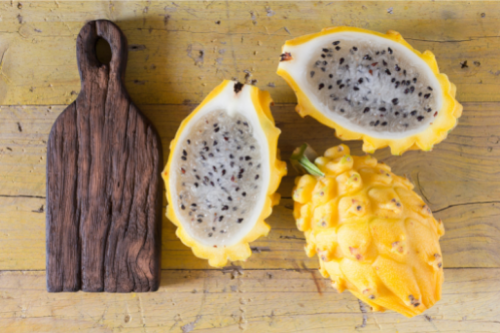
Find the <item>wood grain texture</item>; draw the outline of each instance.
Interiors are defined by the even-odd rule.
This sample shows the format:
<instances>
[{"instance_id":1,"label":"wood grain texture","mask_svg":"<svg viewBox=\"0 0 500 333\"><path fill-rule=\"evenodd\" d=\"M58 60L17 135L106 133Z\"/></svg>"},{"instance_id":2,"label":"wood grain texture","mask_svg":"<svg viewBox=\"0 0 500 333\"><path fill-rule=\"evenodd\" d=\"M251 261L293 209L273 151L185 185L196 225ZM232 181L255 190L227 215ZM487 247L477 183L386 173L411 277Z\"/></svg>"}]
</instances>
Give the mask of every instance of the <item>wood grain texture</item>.
<instances>
[{"instance_id":1,"label":"wood grain texture","mask_svg":"<svg viewBox=\"0 0 500 333\"><path fill-rule=\"evenodd\" d=\"M0 104L69 104L80 89L75 59L74 42L81 27L87 20L103 18L113 20L126 33L130 46L130 60L127 72L126 85L137 104L200 102L208 92L223 79L256 80L257 87L270 89L276 103L294 103L296 98L284 81L275 74L282 45L287 40L305 34L317 32L325 27L335 25L349 25L385 32L390 29L398 31L418 50L430 50L435 53L441 70L456 84L459 101L500 101L500 42L497 29L500 19L497 3L477 1L463 2L418 1L314 2L215 1L203 2L113 1L107 2L88 1L26 2L19 9L15 2L0 3L0 65Z\"/></svg>"},{"instance_id":2,"label":"wood grain texture","mask_svg":"<svg viewBox=\"0 0 500 333\"><path fill-rule=\"evenodd\" d=\"M127 42L120 30L112 22L100 20L87 23L82 29L77 39L77 55L82 84L82 89L75 102L65 109L57 119L50 132L47 151L47 212L46 216L47 262L47 289L52 292L65 291L105 291L109 292L154 291L159 287L161 232L161 184L160 173L163 166L161 143L152 125L140 112L131 101L122 83L127 57ZM96 44L99 37L105 39L111 47L112 57L109 64L101 64L96 57Z\"/></svg>"},{"instance_id":3,"label":"wood grain texture","mask_svg":"<svg viewBox=\"0 0 500 333\"><path fill-rule=\"evenodd\" d=\"M408 319L394 312L372 313L368 308L366 315L361 312L358 301L348 292L338 294L316 271L248 270L225 274L220 271L166 270L162 271L161 287L157 293L140 294L85 294L45 293L43 272L3 272L0 276L1 294L0 313L0 326L5 333L63 333L75 331L90 332L145 332L149 333L172 332L180 333L195 332L216 332L220 333L245 332L286 333L379 332L389 333L456 332L498 332L500 328L500 306L497 301L500 288L500 269L449 270L444 271L446 278L441 301L421 315Z\"/></svg>"},{"instance_id":4,"label":"wood grain texture","mask_svg":"<svg viewBox=\"0 0 500 333\"><path fill-rule=\"evenodd\" d=\"M131 0L106 2L66 1L0 2L0 106L0 150L0 271L0 332L179 332L372 332L500 332L498 300L499 291L499 268L470 268L475 267L500 267L500 170L498 164L500 153L500 49L498 34L500 7L498 2L466 1L302 2L187 1L164 2ZM292 149L303 141L311 143L320 151L338 143L331 130L310 119L302 119L293 111L295 100L293 92L275 73L283 41L333 25L351 25L383 32L389 29L398 30L417 49L435 52L441 70L458 86L458 98L465 108L458 127L431 153L409 152L400 157L392 157L387 150L377 152L376 157L390 164L397 174L408 174L436 216L444 220L447 231L441 242L446 266L445 275L443 299L426 314L408 319L392 312L362 315L357 300L348 293L338 294L315 272L303 269L317 267L316 259L305 258L303 240L292 219L290 194L294 172L284 179L279 190L285 197L269 219L272 229L270 235L252 244L256 251L247 262L238 264L244 268L243 276L212 270L193 270L207 267L206 261L198 259L177 239L173 225L163 217L162 268L161 286L158 293L132 294L46 293L44 271L4 271L6 270L45 270L45 184L47 139L51 126L64 107L75 99L80 89L74 45L79 31L86 21L102 18L112 19L125 33L129 42L129 61L124 82L131 96L161 133L164 153L180 122L210 90L224 79L255 80L258 87L270 91L276 103L273 113L283 133L279 143L283 158L287 159ZM351 151L360 153L361 142L350 142Z\"/></svg>"},{"instance_id":5,"label":"wood grain texture","mask_svg":"<svg viewBox=\"0 0 500 333\"><path fill-rule=\"evenodd\" d=\"M416 190L431 208L437 218L443 219L447 232L441 240L445 267L500 267L499 245L500 241L500 168L498 161L500 154L500 121L498 117L499 103L464 103L464 116L445 142L438 144L432 152L407 152L401 157L392 157L387 149L376 152L376 157L392 166L394 172L400 175L408 175L416 186ZM0 108L0 253L0 269L45 269L43 234L43 213L36 213L44 201L45 143L50 125L63 108L58 106L20 107L4 107ZM283 198L268 220L272 228L269 236L252 243L256 251L248 261L240 264L245 268L297 268L303 264L310 268L317 267L317 259L305 257L303 235L296 229L291 210L293 203L290 197L295 172L290 168L289 176L285 177L279 189ZM287 160L294 148L304 142L310 143L320 152L339 143L332 130L309 118L301 119L294 110L294 105L275 105L272 109L278 127L282 129L279 144L283 160ZM174 269L209 268L206 261L194 257L191 250L183 245L175 235L175 227L163 216L162 268ZM162 135L161 139L165 157L170 143L181 120L196 106L186 105L165 105L147 106L140 107ZM354 154L362 154L360 141L347 142ZM23 132L19 132L17 122L22 125Z\"/></svg>"}]
</instances>

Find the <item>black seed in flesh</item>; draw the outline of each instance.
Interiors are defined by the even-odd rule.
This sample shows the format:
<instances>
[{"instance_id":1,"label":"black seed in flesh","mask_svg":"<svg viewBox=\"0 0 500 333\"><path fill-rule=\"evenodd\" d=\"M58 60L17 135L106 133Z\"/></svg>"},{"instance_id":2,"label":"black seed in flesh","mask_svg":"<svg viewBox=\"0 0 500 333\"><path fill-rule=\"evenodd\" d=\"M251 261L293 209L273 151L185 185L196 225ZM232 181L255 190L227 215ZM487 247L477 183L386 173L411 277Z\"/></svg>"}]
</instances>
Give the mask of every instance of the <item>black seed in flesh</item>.
<instances>
[{"instance_id":1,"label":"black seed in flesh","mask_svg":"<svg viewBox=\"0 0 500 333\"><path fill-rule=\"evenodd\" d=\"M219 132L220 128L218 127L216 128L215 129L214 131L217 132L215 133Z\"/></svg>"},{"instance_id":2,"label":"black seed in flesh","mask_svg":"<svg viewBox=\"0 0 500 333\"><path fill-rule=\"evenodd\" d=\"M409 90L407 87L404 92L406 94L410 93L409 92Z\"/></svg>"},{"instance_id":3,"label":"black seed in flesh","mask_svg":"<svg viewBox=\"0 0 500 333\"><path fill-rule=\"evenodd\" d=\"M323 48L322 51L326 53L330 51L329 50L325 48Z\"/></svg>"},{"instance_id":4,"label":"black seed in flesh","mask_svg":"<svg viewBox=\"0 0 500 333\"><path fill-rule=\"evenodd\" d=\"M339 89L341 89L346 85L343 84L342 83L339 87Z\"/></svg>"},{"instance_id":5,"label":"black seed in flesh","mask_svg":"<svg viewBox=\"0 0 500 333\"><path fill-rule=\"evenodd\" d=\"M418 116L417 119L418 121L422 121L424 118L424 116Z\"/></svg>"},{"instance_id":6,"label":"black seed in flesh","mask_svg":"<svg viewBox=\"0 0 500 333\"><path fill-rule=\"evenodd\" d=\"M184 162L185 161L187 160L186 156L182 156L181 158Z\"/></svg>"},{"instance_id":7,"label":"black seed in flesh","mask_svg":"<svg viewBox=\"0 0 500 333\"><path fill-rule=\"evenodd\" d=\"M334 46L339 44L340 42L341 41L336 41L332 43Z\"/></svg>"},{"instance_id":8,"label":"black seed in flesh","mask_svg":"<svg viewBox=\"0 0 500 333\"><path fill-rule=\"evenodd\" d=\"M428 88L427 86L428 90L432 91L433 90L432 87L428 86Z\"/></svg>"},{"instance_id":9,"label":"black seed in flesh","mask_svg":"<svg viewBox=\"0 0 500 333\"><path fill-rule=\"evenodd\" d=\"M185 210L185 207L182 203L181 205L181 209L184 210Z\"/></svg>"},{"instance_id":10,"label":"black seed in flesh","mask_svg":"<svg viewBox=\"0 0 500 333\"><path fill-rule=\"evenodd\" d=\"M237 221L237 223L242 223L244 219L243 218L239 218Z\"/></svg>"},{"instance_id":11,"label":"black seed in flesh","mask_svg":"<svg viewBox=\"0 0 500 333\"><path fill-rule=\"evenodd\" d=\"M224 216L222 215L220 216L219 217L219 222L221 222L224 218Z\"/></svg>"},{"instance_id":12,"label":"black seed in flesh","mask_svg":"<svg viewBox=\"0 0 500 333\"><path fill-rule=\"evenodd\" d=\"M386 110L386 108L385 107L381 107L380 106L379 111L385 112Z\"/></svg>"},{"instance_id":13,"label":"black seed in flesh","mask_svg":"<svg viewBox=\"0 0 500 333\"><path fill-rule=\"evenodd\" d=\"M316 72L312 71L311 70L310 75L311 78L314 77L315 73Z\"/></svg>"},{"instance_id":14,"label":"black seed in flesh","mask_svg":"<svg viewBox=\"0 0 500 333\"><path fill-rule=\"evenodd\" d=\"M329 78L333 78L333 74L329 74Z\"/></svg>"},{"instance_id":15,"label":"black seed in flesh","mask_svg":"<svg viewBox=\"0 0 500 333\"><path fill-rule=\"evenodd\" d=\"M401 69L396 63L395 68L395 70L398 71L402 70Z\"/></svg>"},{"instance_id":16,"label":"black seed in flesh","mask_svg":"<svg viewBox=\"0 0 500 333\"><path fill-rule=\"evenodd\" d=\"M191 144L191 142L188 138L187 143L190 144Z\"/></svg>"},{"instance_id":17,"label":"black seed in flesh","mask_svg":"<svg viewBox=\"0 0 500 333\"><path fill-rule=\"evenodd\" d=\"M321 90L324 86L324 84L322 83L320 83L318 89Z\"/></svg>"},{"instance_id":18,"label":"black seed in flesh","mask_svg":"<svg viewBox=\"0 0 500 333\"><path fill-rule=\"evenodd\" d=\"M417 82L417 78L413 78L413 83L416 83Z\"/></svg>"},{"instance_id":19,"label":"black seed in flesh","mask_svg":"<svg viewBox=\"0 0 500 333\"><path fill-rule=\"evenodd\" d=\"M391 48L389 46L388 51L391 55L393 52Z\"/></svg>"},{"instance_id":20,"label":"black seed in flesh","mask_svg":"<svg viewBox=\"0 0 500 333\"><path fill-rule=\"evenodd\" d=\"M365 107L365 110L364 108L363 113L366 113L370 111L370 108L369 107Z\"/></svg>"},{"instance_id":21,"label":"black seed in flesh","mask_svg":"<svg viewBox=\"0 0 500 333\"><path fill-rule=\"evenodd\" d=\"M410 114L414 116L418 113L416 112L418 111L414 110L413 111L412 110Z\"/></svg>"},{"instance_id":22,"label":"black seed in flesh","mask_svg":"<svg viewBox=\"0 0 500 333\"><path fill-rule=\"evenodd\" d=\"M377 120L374 125L374 126L378 126L380 122L381 121Z\"/></svg>"},{"instance_id":23,"label":"black seed in flesh","mask_svg":"<svg viewBox=\"0 0 500 333\"><path fill-rule=\"evenodd\" d=\"M342 80L337 80L336 84L339 85L342 83Z\"/></svg>"},{"instance_id":24,"label":"black seed in flesh","mask_svg":"<svg viewBox=\"0 0 500 333\"><path fill-rule=\"evenodd\" d=\"M386 123L385 121L381 123L381 126L386 126L387 125L387 121Z\"/></svg>"},{"instance_id":25,"label":"black seed in flesh","mask_svg":"<svg viewBox=\"0 0 500 333\"><path fill-rule=\"evenodd\" d=\"M360 90L359 89L359 88L355 86L355 87L352 88L356 91Z\"/></svg>"},{"instance_id":26,"label":"black seed in flesh","mask_svg":"<svg viewBox=\"0 0 500 333\"><path fill-rule=\"evenodd\" d=\"M427 99L429 98L431 94L429 93L430 94L426 94L425 93L424 98Z\"/></svg>"},{"instance_id":27,"label":"black seed in flesh","mask_svg":"<svg viewBox=\"0 0 500 333\"><path fill-rule=\"evenodd\" d=\"M393 79L392 77L391 82L394 83L396 79L394 77Z\"/></svg>"},{"instance_id":28,"label":"black seed in flesh","mask_svg":"<svg viewBox=\"0 0 500 333\"><path fill-rule=\"evenodd\" d=\"M418 96L421 97L422 96L422 92L419 92Z\"/></svg>"},{"instance_id":29,"label":"black seed in flesh","mask_svg":"<svg viewBox=\"0 0 500 333\"><path fill-rule=\"evenodd\" d=\"M359 50L358 49L355 45L352 49L355 51Z\"/></svg>"},{"instance_id":30,"label":"black seed in flesh","mask_svg":"<svg viewBox=\"0 0 500 333\"><path fill-rule=\"evenodd\" d=\"M328 89L332 89L333 87L334 86L330 85L329 84Z\"/></svg>"},{"instance_id":31,"label":"black seed in flesh","mask_svg":"<svg viewBox=\"0 0 500 333\"><path fill-rule=\"evenodd\" d=\"M397 105L398 103L398 98L396 98L392 99L392 101L393 105Z\"/></svg>"},{"instance_id":32,"label":"black seed in flesh","mask_svg":"<svg viewBox=\"0 0 500 333\"><path fill-rule=\"evenodd\" d=\"M245 197L246 196L246 192L242 192L242 196Z\"/></svg>"},{"instance_id":33,"label":"black seed in flesh","mask_svg":"<svg viewBox=\"0 0 500 333\"><path fill-rule=\"evenodd\" d=\"M335 48L338 52L341 48L340 46L336 46Z\"/></svg>"},{"instance_id":34,"label":"black seed in flesh","mask_svg":"<svg viewBox=\"0 0 500 333\"><path fill-rule=\"evenodd\" d=\"M359 84L362 84L363 82L363 78L360 78L358 81Z\"/></svg>"},{"instance_id":35,"label":"black seed in flesh","mask_svg":"<svg viewBox=\"0 0 500 333\"><path fill-rule=\"evenodd\" d=\"M344 60L344 58L340 58L339 63L341 66L343 64Z\"/></svg>"},{"instance_id":36,"label":"black seed in flesh","mask_svg":"<svg viewBox=\"0 0 500 333\"><path fill-rule=\"evenodd\" d=\"M406 70L403 70L403 75L406 76Z\"/></svg>"},{"instance_id":37,"label":"black seed in flesh","mask_svg":"<svg viewBox=\"0 0 500 333\"><path fill-rule=\"evenodd\" d=\"M227 199L230 201L232 201L232 197L230 195Z\"/></svg>"},{"instance_id":38,"label":"black seed in flesh","mask_svg":"<svg viewBox=\"0 0 500 333\"><path fill-rule=\"evenodd\" d=\"M395 88L398 88L400 84L400 82L398 81L396 81L395 86Z\"/></svg>"},{"instance_id":39,"label":"black seed in flesh","mask_svg":"<svg viewBox=\"0 0 500 333\"><path fill-rule=\"evenodd\" d=\"M387 66L387 62L384 60L382 60L383 65L386 66Z\"/></svg>"},{"instance_id":40,"label":"black seed in flesh","mask_svg":"<svg viewBox=\"0 0 500 333\"><path fill-rule=\"evenodd\" d=\"M391 73L389 69L386 69L385 72L387 75L391 75Z\"/></svg>"}]
</instances>

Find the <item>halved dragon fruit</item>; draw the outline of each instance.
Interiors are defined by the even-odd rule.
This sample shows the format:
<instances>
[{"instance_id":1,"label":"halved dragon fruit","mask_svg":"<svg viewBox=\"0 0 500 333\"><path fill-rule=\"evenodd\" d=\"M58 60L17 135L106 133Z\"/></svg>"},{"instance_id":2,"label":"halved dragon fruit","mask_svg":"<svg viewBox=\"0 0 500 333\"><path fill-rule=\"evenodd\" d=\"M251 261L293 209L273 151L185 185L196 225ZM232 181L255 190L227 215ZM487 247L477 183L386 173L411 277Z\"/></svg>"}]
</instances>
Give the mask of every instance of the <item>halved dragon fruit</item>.
<instances>
[{"instance_id":1,"label":"halved dragon fruit","mask_svg":"<svg viewBox=\"0 0 500 333\"><path fill-rule=\"evenodd\" d=\"M272 101L269 94L255 87L232 81L225 81L209 94L206 98L181 124L175 138L171 143L169 160L163 174L167 190L168 207L166 216L178 227L176 233L183 243L191 248L196 256L210 260L209 264L215 267L224 266L228 260L246 260L251 254L249 243L269 232L270 228L264 221L271 213L271 207L279 202L279 194L275 193L282 178L286 173L286 164L278 159L277 142L280 131L275 125L269 106Z\"/></svg>"},{"instance_id":2,"label":"halved dragon fruit","mask_svg":"<svg viewBox=\"0 0 500 333\"><path fill-rule=\"evenodd\" d=\"M399 155L409 149L431 150L434 144L441 142L455 125L462 112L462 107L455 99L456 86L449 82L445 74L440 73L434 56L430 51L420 52L412 48L397 32L389 31L385 34L357 28L345 27L326 28L319 33L300 37L289 41L284 45L278 72L294 90L298 99L297 110L301 116L310 115L326 125L335 128L337 137L344 140L363 139L363 151L371 153L380 148L390 146L393 154Z\"/></svg>"}]
</instances>

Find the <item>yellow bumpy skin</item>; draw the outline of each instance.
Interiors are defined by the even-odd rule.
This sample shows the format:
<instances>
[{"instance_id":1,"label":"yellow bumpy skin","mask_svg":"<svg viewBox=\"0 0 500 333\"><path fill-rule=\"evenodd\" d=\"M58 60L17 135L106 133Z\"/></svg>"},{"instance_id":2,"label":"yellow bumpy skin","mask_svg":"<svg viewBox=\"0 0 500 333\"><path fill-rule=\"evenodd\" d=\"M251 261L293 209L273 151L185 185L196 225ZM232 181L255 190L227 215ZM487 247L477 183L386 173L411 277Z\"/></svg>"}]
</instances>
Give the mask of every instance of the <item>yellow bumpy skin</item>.
<instances>
[{"instance_id":1,"label":"yellow bumpy skin","mask_svg":"<svg viewBox=\"0 0 500 333\"><path fill-rule=\"evenodd\" d=\"M168 205L167 216L177 227L176 234L184 244L192 248L195 255L201 258L208 259L211 266L220 267L226 265L227 261L246 260L251 254L249 243L260 237L268 234L270 227L264 220L272 213L272 206L278 204L280 198L276 191L282 178L286 173L286 163L279 160L277 145L280 130L276 127L269 107L272 102L269 93L260 90L254 86L246 85L233 81L225 81L210 93L200 105L182 122L170 147L169 161L162 175L166 185Z\"/></svg>"},{"instance_id":2,"label":"yellow bumpy skin","mask_svg":"<svg viewBox=\"0 0 500 333\"><path fill-rule=\"evenodd\" d=\"M439 71L435 56L429 51L419 52L406 42L400 34L394 31L389 31L385 34L353 27L332 27L315 34L303 36L286 42L283 48L277 73L286 81L295 92L298 102L296 110L302 116L310 115L322 123L335 129L336 136L343 140L363 140L363 150L371 154L377 149L389 146L394 155L400 155L408 150L417 149L428 151L436 144L445 139L449 131L455 127L462 112L462 105L455 100L456 86L449 81L447 76Z\"/></svg>"},{"instance_id":3,"label":"yellow bumpy skin","mask_svg":"<svg viewBox=\"0 0 500 333\"><path fill-rule=\"evenodd\" d=\"M391 309L409 317L419 314L432 306L440 299L443 280L443 263L439 239L444 233L443 223L434 219L430 210L420 197L413 191L413 185L406 179L393 174L388 166L369 156L351 156L347 146L341 145L327 150L323 156L315 159L314 164L324 175L313 176L309 174L296 178L293 194L295 217L298 229L304 232L307 241L306 252L308 256L318 255L321 275L331 278L333 286L340 292L346 289L377 311Z\"/></svg>"}]
</instances>

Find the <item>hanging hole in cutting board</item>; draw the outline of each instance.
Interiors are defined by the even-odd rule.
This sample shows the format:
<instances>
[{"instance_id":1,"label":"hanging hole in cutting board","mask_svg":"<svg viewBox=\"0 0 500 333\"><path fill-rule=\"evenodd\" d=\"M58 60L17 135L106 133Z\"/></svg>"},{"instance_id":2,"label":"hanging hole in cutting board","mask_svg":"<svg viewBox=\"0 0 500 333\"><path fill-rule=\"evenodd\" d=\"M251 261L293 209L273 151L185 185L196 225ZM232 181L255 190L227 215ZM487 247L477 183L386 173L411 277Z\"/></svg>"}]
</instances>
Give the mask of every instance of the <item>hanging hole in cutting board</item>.
<instances>
[{"instance_id":1,"label":"hanging hole in cutting board","mask_svg":"<svg viewBox=\"0 0 500 333\"><path fill-rule=\"evenodd\" d=\"M110 62L112 58L112 54L111 49L109 44L106 40L102 38L98 38L96 42L96 56L101 65L109 65Z\"/></svg>"}]
</instances>

